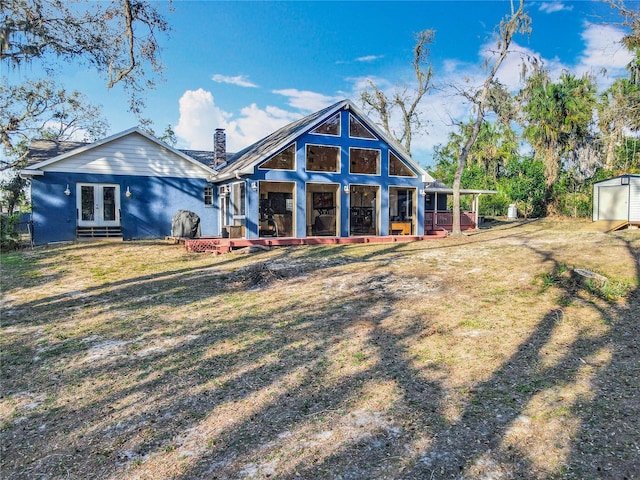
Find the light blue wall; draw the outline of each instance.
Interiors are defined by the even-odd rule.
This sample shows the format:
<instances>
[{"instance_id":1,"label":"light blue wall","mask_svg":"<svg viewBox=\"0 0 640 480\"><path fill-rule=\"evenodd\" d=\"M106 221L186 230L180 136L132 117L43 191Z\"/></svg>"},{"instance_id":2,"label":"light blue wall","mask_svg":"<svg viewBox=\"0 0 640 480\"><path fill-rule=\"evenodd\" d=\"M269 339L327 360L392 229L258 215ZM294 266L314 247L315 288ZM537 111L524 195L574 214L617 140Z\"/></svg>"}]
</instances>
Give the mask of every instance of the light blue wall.
<instances>
[{"instance_id":1,"label":"light blue wall","mask_svg":"<svg viewBox=\"0 0 640 480\"><path fill-rule=\"evenodd\" d=\"M349 111L343 110L341 114L341 136L334 136L305 133L296 139L296 171L274 170L262 170L256 167L254 174L246 179L247 204L246 215L246 238L258 238L258 198L259 192L250 190L251 182L264 180L269 181L295 182L297 203L295 213L296 237L306 237L306 183L328 183L339 184L340 204L340 236L345 237L349 236L349 208L349 196L344 191L344 186L353 184L364 185L379 185L381 198L380 235L389 234L389 217L388 212L389 186L416 188L418 193L423 186L421 172L415 170L416 178L388 176L388 156L390 150L400 157L386 142L380 139L372 140L349 137ZM317 172L306 172L306 144L341 146L341 167L339 173ZM381 175L361 175L349 173L349 147L379 149L381 153ZM424 232L424 198L417 193L416 198L417 220L417 234ZM318 125L314 125L308 130L312 130Z\"/></svg>"},{"instance_id":2,"label":"light blue wall","mask_svg":"<svg viewBox=\"0 0 640 480\"><path fill-rule=\"evenodd\" d=\"M171 178L45 172L44 176L33 177L31 189L34 227L34 240L37 245L60 241L70 241L76 239L77 210L76 183L107 183L120 185L120 199L122 230L124 240L137 239L162 238L171 234L171 219L179 209L194 211L201 218L201 229L203 236L216 234L218 213L216 204L212 207L205 207L203 198L204 188L208 183L203 179ZM129 199L125 195L127 186L133 194ZM72 194L68 197L64 194L67 184Z\"/></svg>"}]
</instances>

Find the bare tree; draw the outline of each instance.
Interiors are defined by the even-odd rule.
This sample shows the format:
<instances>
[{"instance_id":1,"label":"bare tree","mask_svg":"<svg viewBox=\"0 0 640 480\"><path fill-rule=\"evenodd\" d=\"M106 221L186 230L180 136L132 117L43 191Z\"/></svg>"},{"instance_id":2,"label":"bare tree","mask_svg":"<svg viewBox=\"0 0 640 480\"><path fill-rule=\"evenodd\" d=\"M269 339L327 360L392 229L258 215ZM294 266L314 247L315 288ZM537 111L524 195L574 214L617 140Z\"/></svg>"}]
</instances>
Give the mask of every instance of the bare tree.
<instances>
[{"instance_id":1,"label":"bare tree","mask_svg":"<svg viewBox=\"0 0 640 480\"><path fill-rule=\"evenodd\" d=\"M418 110L419 105L424 96L431 88L432 68L429 64L430 47L435 36L435 31L430 29L419 32L416 36L416 44L414 48L413 66L417 84L414 90L406 84L396 84L394 92L390 95L384 92L373 81L369 80L368 89L361 93L361 100L368 113L375 112L385 132L402 146L410 153L412 138L413 134L421 130L424 126ZM392 115L396 110L400 110L401 120L401 126L398 134L392 127Z\"/></svg>"},{"instance_id":2,"label":"bare tree","mask_svg":"<svg viewBox=\"0 0 640 480\"><path fill-rule=\"evenodd\" d=\"M157 32L168 32L169 26L153 4L143 0L112 0L108 2L84 2L77 0L0 0L0 62L11 67L18 68L24 64L38 62L50 76L60 67L60 60L89 64L105 77L108 89L121 83L129 93L130 110L138 116L144 106L141 93L154 86L154 76L161 75L162 67L159 56L160 49L156 36Z\"/></svg>"},{"instance_id":3,"label":"bare tree","mask_svg":"<svg viewBox=\"0 0 640 480\"><path fill-rule=\"evenodd\" d=\"M492 99L491 93L497 86L495 80L498 70L508 54L513 37L518 33L528 34L530 30L530 18L524 10L524 0L520 0L518 9L515 10L512 2L511 11L499 25L496 41L497 49L495 56L487 61L488 73L480 89L470 94L466 94L467 99L472 102L475 112L475 117L471 126L469 135L460 153L453 183L453 220L452 235L461 236L460 219L460 195L461 179L469 156L478 137L488 107Z\"/></svg>"},{"instance_id":4,"label":"bare tree","mask_svg":"<svg viewBox=\"0 0 640 480\"><path fill-rule=\"evenodd\" d=\"M108 124L102 115L100 107L91 105L80 92L69 92L55 85L53 81L28 81L18 86L6 87L0 84L0 139L7 154L7 158L0 158L0 171L12 168L22 168L30 140L34 138L44 138L56 140L71 140L94 141L106 133Z\"/></svg>"}]
</instances>

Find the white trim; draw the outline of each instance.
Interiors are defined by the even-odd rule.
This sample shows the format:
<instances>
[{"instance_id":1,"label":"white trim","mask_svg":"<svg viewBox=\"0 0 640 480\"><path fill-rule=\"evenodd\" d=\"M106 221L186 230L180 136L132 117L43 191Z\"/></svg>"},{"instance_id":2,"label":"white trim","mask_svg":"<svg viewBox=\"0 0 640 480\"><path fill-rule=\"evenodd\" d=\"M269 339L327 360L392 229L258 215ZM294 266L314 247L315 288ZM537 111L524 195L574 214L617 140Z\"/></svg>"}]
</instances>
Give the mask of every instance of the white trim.
<instances>
[{"instance_id":1,"label":"white trim","mask_svg":"<svg viewBox=\"0 0 640 480\"><path fill-rule=\"evenodd\" d=\"M44 176L45 171L39 170L33 170L26 169L19 171L19 176L24 179L29 177L40 176Z\"/></svg>"},{"instance_id":2,"label":"white trim","mask_svg":"<svg viewBox=\"0 0 640 480\"><path fill-rule=\"evenodd\" d=\"M351 208L368 208L362 206L354 207L351 200L352 200L354 194L353 187L363 187L375 189L376 195L374 212L375 224L375 233L372 235L379 236L381 233L381 217L382 213L381 208L382 193L383 189L381 184L373 183L375 184L349 183L348 206L348 224L347 233L347 237L367 235L365 234L352 234L351 215Z\"/></svg>"},{"instance_id":3,"label":"white trim","mask_svg":"<svg viewBox=\"0 0 640 480\"><path fill-rule=\"evenodd\" d=\"M388 150L387 171L388 177L397 178L417 178L418 174L414 172L410 166L405 163L390 147ZM411 171L412 175L411 176L395 175L389 174L390 170L391 154L395 157L407 168ZM422 180L424 184L429 180L425 180L425 174L422 174ZM427 173L428 178L432 178L428 175ZM433 179L430 180L433 181Z\"/></svg>"},{"instance_id":4,"label":"white trim","mask_svg":"<svg viewBox=\"0 0 640 480\"><path fill-rule=\"evenodd\" d=\"M309 134L314 135L326 136L335 137L341 137L342 131L342 117L339 111L330 117L325 117L321 122L317 123L313 130L309 130ZM319 133L312 131L318 128L331 119L337 115L338 119L338 134L323 133Z\"/></svg>"},{"instance_id":5,"label":"white trim","mask_svg":"<svg viewBox=\"0 0 640 480\"><path fill-rule=\"evenodd\" d=\"M294 141L278 151L269 157L264 159L261 163L257 165L259 170L270 171L286 171L293 172L297 171L298 162L298 158L297 142ZM282 169L266 168L261 165L271 160L276 156L293 146L294 148L294 169Z\"/></svg>"},{"instance_id":6,"label":"white trim","mask_svg":"<svg viewBox=\"0 0 640 480\"><path fill-rule=\"evenodd\" d=\"M101 183L77 182L76 188L77 225L80 227L92 227L90 226L101 227L112 226L114 227L121 226L121 189L119 184L109 183ZM93 210L94 220L82 220L82 187L92 187L94 194L94 206ZM103 193L105 187L114 187L114 196L115 220L104 220L104 197ZM100 218L96 218L98 209L100 212Z\"/></svg>"},{"instance_id":7,"label":"white trim","mask_svg":"<svg viewBox=\"0 0 640 480\"><path fill-rule=\"evenodd\" d=\"M377 176L381 176L381 168L382 158L381 149L377 148L357 147L351 147L350 145L349 150L349 174L358 175ZM376 173L372 174L373 173L352 172L351 167L351 150L362 150L377 151L378 153L377 169Z\"/></svg>"},{"instance_id":8,"label":"white trim","mask_svg":"<svg viewBox=\"0 0 640 480\"><path fill-rule=\"evenodd\" d=\"M203 188L203 206L206 208L210 208L214 207L215 203L215 187L212 185L205 185ZM207 203L207 189L210 189L210 197L211 203Z\"/></svg>"},{"instance_id":9,"label":"white trim","mask_svg":"<svg viewBox=\"0 0 640 480\"><path fill-rule=\"evenodd\" d=\"M387 143L389 147L393 149L404 162L411 166L425 178L430 182L436 181L417 163L411 157L398 142L391 138L374 123L368 121L366 127L370 129L379 139ZM297 140L302 135L308 131L308 124L302 124L274 146L266 151L250 164L238 172L241 175L253 175L256 165L258 165L267 158L280 150L283 145L287 145ZM369 117L359 110L354 103L349 100L343 100L335 105L321 117L316 125L320 125L324 121L336 113L344 109L349 112L353 111L357 117L369 120ZM215 181L223 181L233 177L236 172L228 172L219 176Z\"/></svg>"},{"instance_id":10,"label":"white trim","mask_svg":"<svg viewBox=\"0 0 640 480\"><path fill-rule=\"evenodd\" d=\"M288 209L285 202L285 211L291 211L291 236L297 239L297 219L298 215L297 208L297 195L298 185L296 180L270 180L264 179L258 181L258 188L256 192L258 198L257 207L258 229L258 238L265 238L260 235L260 225L261 221L260 210L260 198L261 188L266 185L265 189L268 190L268 185L277 184L286 185L291 187L291 210ZM272 192L275 193L290 193L285 191L286 192ZM287 203L290 199L286 199ZM282 214L274 214L278 216ZM306 197L306 190L305 192L305 199ZM306 214L306 207L305 209L305 216ZM306 217L305 219L305 226L306 224Z\"/></svg>"},{"instance_id":11,"label":"white trim","mask_svg":"<svg viewBox=\"0 0 640 480\"><path fill-rule=\"evenodd\" d=\"M192 164L201 168L210 174L214 174L215 170L183 153L149 134L137 127L134 127L93 143L79 147L52 158L43 161L35 164L23 170L26 176L30 172L50 165L60 161L85 152L132 134L137 133L150 141L178 156L184 160Z\"/></svg>"},{"instance_id":12,"label":"white trim","mask_svg":"<svg viewBox=\"0 0 640 480\"><path fill-rule=\"evenodd\" d=\"M350 112L347 113L349 113L348 138L360 139L364 140L375 141L379 140L377 136L362 122L354 115ZM351 121L352 118L359 124L367 131L371 134L373 138L369 137L366 137L352 136L350 131Z\"/></svg>"},{"instance_id":13,"label":"white trim","mask_svg":"<svg viewBox=\"0 0 640 480\"><path fill-rule=\"evenodd\" d=\"M313 173L336 174L340 174L342 170L342 147L339 145L328 145L309 143L305 143L304 152L305 152L304 159L304 171ZM336 171L316 170L310 170L306 167L308 166L307 149L310 146L324 147L336 149L338 150L337 161L337 165L338 169Z\"/></svg>"},{"instance_id":14,"label":"white trim","mask_svg":"<svg viewBox=\"0 0 640 480\"><path fill-rule=\"evenodd\" d=\"M334 214L336 218L335 233L337 237L340 233L341 215L343 191L342 185L338 182L323 182L305 181L304 185L305 207L305 225L311 228L313 224L306 223L311 219L309 217L314 215L315 209L313 207L313 195L309 199L309 195L321 191L313 189L310 192L309 187L310 186L334 187L327 191L334 194ZM305 237L310 236L308 229L305 233Z\"/></svg>"},{"instance_id":15,"label":"white trim","mask_svg":"<svg viewBox=\"0 0 640 480\"><path fill-rule=\"evenodd\" d=\"M411 235L415 235L417 231L418 215L418 205L420 201L419 189L415 186L399 185L388 185L387 192L387 210L389 226L388 227L388 234L392 236L391 225L394 222L407 222L407 220L391 220L391 205L390 201L391 195L391 189L410 191L411 193L411 198L412 206L410 219L411 227Z\"/></svg>"}]
</instances>

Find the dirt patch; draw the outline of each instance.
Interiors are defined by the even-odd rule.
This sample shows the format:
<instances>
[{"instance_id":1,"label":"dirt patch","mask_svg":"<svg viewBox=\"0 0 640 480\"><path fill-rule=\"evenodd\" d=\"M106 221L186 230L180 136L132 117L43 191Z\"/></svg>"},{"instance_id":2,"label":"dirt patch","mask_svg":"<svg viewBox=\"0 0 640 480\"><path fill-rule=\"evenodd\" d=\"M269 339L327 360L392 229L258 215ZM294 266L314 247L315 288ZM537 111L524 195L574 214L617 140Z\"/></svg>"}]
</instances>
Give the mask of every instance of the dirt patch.
<instances>
[{"instance_id":1,"label":"dirt patch","mask_svg":"<svg viewBox=\"0 0 640 480\"><path fill-rule=\"evenodd\" d=\"M216 256L187 254L182 247L158 242L96 243L40 248L3 256L2 315L1 477L9 479L64 478L129 479L159 478L282 479L391 479L638 478L640 395L638 290L640 237L636 230L606 234L584 231L582 223L548 219L475 232L464 237L412 243L292 247L241 255ZM576 279L575 270L594 272L595 284Z\"/></svg>"}]
</instances>

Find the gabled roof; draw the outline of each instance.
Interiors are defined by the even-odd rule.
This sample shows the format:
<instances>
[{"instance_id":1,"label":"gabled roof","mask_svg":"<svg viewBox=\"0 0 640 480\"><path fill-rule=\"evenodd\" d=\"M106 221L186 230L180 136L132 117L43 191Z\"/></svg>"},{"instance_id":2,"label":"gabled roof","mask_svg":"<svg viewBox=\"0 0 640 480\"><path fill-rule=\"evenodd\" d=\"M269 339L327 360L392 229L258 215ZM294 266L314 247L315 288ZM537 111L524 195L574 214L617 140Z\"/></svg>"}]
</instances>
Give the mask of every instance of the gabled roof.
<instances>
[{"instance_id":1,"label":"gabled roof","mask_svg":"<svg viewBox=\"0 0 640 480\"><path fill-rule=\"evenodd\" d=\"M75 149L90 144L87 142L61 141L57 140L41 139L36 139L30 142L28 158L28 166L30 166L61 155Z\"/></svg>"},{"instance_id":2,"label":"gabled roof","mask_svg":"<svg viewBox=\"0 0 640 480\"><path fill-rule=\"evenodd\" d=\"M213 173L215 171L207 164L199 161L187 154L172 147L137 127L134 127L93 143L75 142L59 142L47 140L37 140L32 143L29 156L33 161L24 169L20 171L20 175L28 176L37 175L42 175L42 168L71 157L132 134L138 134L150 141L178 156L188 162Z\"/></svg>"},{"instance_id":3,"label":"gabled roof","mask_svg":"<svg viewBox=\"0 0 640 480\"><path fill-rule=\"evenodd\" d=\"M595 185L599 183L606 182L616 179L621 178L640 178L640 174L636 174L626 173L628 174L623 174L605 179L593 183L594 186Z\"/></svg>"},{"instance_id":4,"label":"gabled roof","mask_svg":"<svg viewBox=\"0 0 640 480\"><path fill-rule=\"evenodd\" d=\"M273 155L288 145L301 135L321 124L342 109L350 110L365 123L368 128L393 148L398 155L418 172L427 178L431 178L410 156L405 150L389 137L349 100L345 99L305 117L291 123L281 128L239 152L229 159L226 165L219 170L218 180L223 180L233 177L236 173L245 175L253 173L255 167L264 160Z\"/></svg>"}]
</instances>

